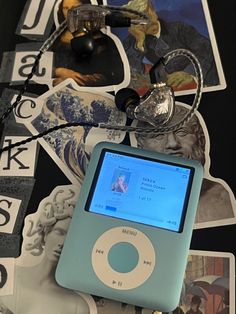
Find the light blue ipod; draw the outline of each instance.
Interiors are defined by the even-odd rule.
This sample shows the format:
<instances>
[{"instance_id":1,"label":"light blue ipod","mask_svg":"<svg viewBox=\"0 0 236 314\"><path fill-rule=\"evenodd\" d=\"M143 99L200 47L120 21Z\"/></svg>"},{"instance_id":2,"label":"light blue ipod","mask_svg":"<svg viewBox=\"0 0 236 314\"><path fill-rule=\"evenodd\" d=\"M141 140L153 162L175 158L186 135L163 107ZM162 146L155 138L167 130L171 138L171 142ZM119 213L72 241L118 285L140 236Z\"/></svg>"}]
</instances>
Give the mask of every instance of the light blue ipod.
<instances>
[{"instance_id":1,"label":"light blue ipod","mask_svg":"<svg viewBox=\"0 0 236 314\"><path fill-rule=\"evenodd\" d=\"M87 293L104 297L146 308L167 312L174 310L179 301L187 259L203 174L203 168L199 162L174 156L157 153L117 144L102 142L95 146L90 162L59 261L56 272L56 280L61 286Z\"/></svg>"}]
</instances>

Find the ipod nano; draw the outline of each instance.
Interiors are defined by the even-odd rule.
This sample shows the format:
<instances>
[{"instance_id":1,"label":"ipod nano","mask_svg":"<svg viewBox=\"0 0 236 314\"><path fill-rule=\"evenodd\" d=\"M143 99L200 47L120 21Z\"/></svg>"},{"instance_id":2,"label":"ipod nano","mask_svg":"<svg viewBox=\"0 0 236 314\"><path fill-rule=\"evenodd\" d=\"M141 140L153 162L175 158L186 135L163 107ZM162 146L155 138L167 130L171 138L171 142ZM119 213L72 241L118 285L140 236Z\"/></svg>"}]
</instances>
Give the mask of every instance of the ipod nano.
<instances>
[{"instance_id":1,"label":"ipod nano","mask_svg":"<svg viewBox=\"0 0 236 314\"><path fill-rule=\"evenodd\" d=\"M152 152L118 144L102 142L95 146L90 162L59 261L56 272L56 280L60 286L142 307L167 312L174 310L179 302L193 226L203 175L203 168L199 162L179 157Z\"/></svg>"}]
</instances>

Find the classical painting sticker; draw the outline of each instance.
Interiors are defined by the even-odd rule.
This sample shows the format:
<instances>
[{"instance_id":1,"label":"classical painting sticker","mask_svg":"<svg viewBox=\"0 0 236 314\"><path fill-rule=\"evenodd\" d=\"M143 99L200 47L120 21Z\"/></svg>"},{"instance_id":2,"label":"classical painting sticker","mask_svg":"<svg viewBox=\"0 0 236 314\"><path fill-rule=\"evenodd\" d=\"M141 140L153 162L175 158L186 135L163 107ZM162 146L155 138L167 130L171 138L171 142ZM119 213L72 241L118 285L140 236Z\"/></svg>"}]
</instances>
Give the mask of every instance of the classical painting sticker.
<instances>
[{"instance_id":1,"label":"classical painting sticker","mask_svg":"<svg viewBox=\"0 0 236 314\"><path fill-rule=\"evenodd\" d=\"M112 32L119 38L122 43L130 65L131 75L131 81L129 86L135 89L141 94L150 87L150 82L148 73L152 65L156 63L159 59L171 51L178 49L186 49L191 51L198 59L202 67L203 75L204 91L212 91L225 88L226 84L210 16L206 0L183 0L179 1L167 0L104 0L104 4L121 6L125 9L133 9L145 14L149 17L150 23L146 25L133 25L128 28L112 28ZM166 66L167 74L167 83L172 86L177 93L182 94L191 93L195 92L196 84L196 80L194 76L194 70L185 57L180 57L172 61Z\"/></svg>"},{"instance_id":2,"label":"classical painting sticker","mask_svg":"<svg viewBox=\"0 0 236 314\"><path fill-rule=\"evenodd\" d=\"M235 313L235 264L234 255L230 253L199 251L193 251L190 252L186 269L184 282L179 307L179 313L184 313L189 314L195 312L201 314L231 314Z\"/></svg>"}]
</instances>

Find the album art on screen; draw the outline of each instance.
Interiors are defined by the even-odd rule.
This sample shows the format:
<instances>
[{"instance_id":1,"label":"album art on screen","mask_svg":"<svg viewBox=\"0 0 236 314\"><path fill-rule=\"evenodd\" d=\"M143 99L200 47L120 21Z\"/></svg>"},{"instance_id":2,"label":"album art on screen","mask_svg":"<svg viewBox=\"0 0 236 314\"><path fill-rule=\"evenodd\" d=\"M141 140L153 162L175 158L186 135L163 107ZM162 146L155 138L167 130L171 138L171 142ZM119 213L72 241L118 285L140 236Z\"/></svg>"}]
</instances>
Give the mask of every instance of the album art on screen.
<instances>
[{"instance_id":1,"label":"album art on screen","mask_svg":"<svg viewBox=\"0 0 236 314\"><path fill-rule=\"evenodd\" d=\"M128 171L117 169L115 169L113 173L112 179L111 182L111 191L122 193L126 193L128 190L129 185L129 181L131 173Z\"/></svg>"},{"instance_id":2,"label":"album art on screen","mask_svg":"<svg viewBox=\"0 0 236 314\"><path fill-rule=\"evenodd\" d=\"M144 13L149 17L150 21L149 25L134 25L128 28L112 28L112 32L121 40L130 65L131 75L130 87L137 89L142 94L150 85L148 73L152 65L156 63L158 59L173 50L181 48L190 50L198 59L201 65L203 73L204 91L212 91L225 88L226 84L222 67L212 24L206 0L183 0L179 1L167 0L104 0L104 4L122 6L126 8L137 10ZM182 57L168 64L166 68L167 72L167 81L174 89L178 93L188 93L196 88L196 81L194 77L194 69L189 64L188 60Z\"/></svg>"}]
</instances>

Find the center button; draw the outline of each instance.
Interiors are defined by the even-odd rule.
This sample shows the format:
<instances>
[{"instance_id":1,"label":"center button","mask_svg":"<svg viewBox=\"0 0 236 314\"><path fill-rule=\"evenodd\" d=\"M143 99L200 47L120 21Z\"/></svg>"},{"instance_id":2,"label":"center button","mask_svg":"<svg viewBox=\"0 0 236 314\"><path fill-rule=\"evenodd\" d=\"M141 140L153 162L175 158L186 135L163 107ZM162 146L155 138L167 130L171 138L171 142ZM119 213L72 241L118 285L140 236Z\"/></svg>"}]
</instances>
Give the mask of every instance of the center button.
<instances>
[{"instance_id":1,"label":"center button","mask_svg":"<svg viewBox=\"0 0 236 314\"><path fill-rule=\"evenodd\" d=\"M121 273L127 273L131 271L137 266L139 259L139 254L136 248L131 244L127 242L119 242L111 247L108 254L108 261L110 265L113 269L114 270Z\"/></svg>"}]
</instances>

